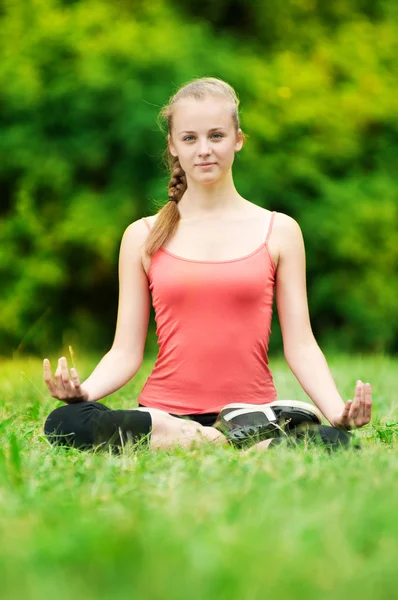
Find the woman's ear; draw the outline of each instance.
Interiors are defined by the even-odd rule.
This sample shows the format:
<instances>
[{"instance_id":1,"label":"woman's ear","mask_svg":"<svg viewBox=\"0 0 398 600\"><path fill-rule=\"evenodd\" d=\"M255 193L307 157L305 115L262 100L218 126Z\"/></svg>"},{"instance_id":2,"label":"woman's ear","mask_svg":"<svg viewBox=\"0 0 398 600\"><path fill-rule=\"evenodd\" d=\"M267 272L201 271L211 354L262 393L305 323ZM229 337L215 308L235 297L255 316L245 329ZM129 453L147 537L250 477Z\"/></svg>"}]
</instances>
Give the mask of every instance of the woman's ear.
<instances>
[{"instance_id":1,"label":"woman's ear","mask_svg":"<svg viewBox=\"0 0 398 600\"><path fill-rule=\"evenodd\" d=\"M242 130L240 129L239 128L236 136L235 151L236 152L237 152L241 150L243 146L244 142L244 135Z\"/></svg>"},{"instance_id":2,"label":"woman's ear","mask_svg":"<svg viewBox=\"0 0 398 600\"><path fill-rule=\"evenodd\" d=\"M169 150L172 155L172 156L176 157L177 155L176 149L175 148L172 142L172 139L170 134L168 134L168 146Z\"/></svg>"}]
</instances>

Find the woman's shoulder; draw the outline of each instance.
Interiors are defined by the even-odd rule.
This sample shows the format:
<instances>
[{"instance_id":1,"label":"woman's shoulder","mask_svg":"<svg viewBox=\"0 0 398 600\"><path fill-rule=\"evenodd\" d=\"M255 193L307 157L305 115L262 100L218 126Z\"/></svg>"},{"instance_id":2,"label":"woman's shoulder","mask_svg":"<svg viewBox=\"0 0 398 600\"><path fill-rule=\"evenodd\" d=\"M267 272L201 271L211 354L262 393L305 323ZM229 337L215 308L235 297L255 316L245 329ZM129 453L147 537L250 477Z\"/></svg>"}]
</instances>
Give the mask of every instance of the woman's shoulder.
<instances>
[{"instance_id":1,"label":"woman's shoulder","mask_svg":"<svg viewBox=\"0 0 398 600\"><path fill-rule=\"evenodd\" d=\"M275 215L271 239L271 245L277 257L277 263L278 265L281 258L288 255L297 254L303 247L303 238L300 226L296 220L290 216L284 213L277 212Z\"/></svg>"},{"instance_id":2,"label":"woman's shoulder","mask_svg":"<svg viewBox=\"0 0 398 600\"><path fill-rule=\"evenodd\" d=\"M158 216L159 215L152 215L150 216L146 216L136 220L128 225L125 231L127 233L130 235L137 235L141 237L149 232L149 231L153 226Z\"/></svg>"},{"instance_id":3,"label":"woman's shoulder","mask_svg":"<svg viewBox=\"0 0 398 600\"><path fill-rule=\"evenodd\" d=\"M149 224L150 228L152 228L156 221L159 215L157 214L153 215L152 215L144 217L143 219Z\"/></svg>"},{"instance_id":4,"label":"woman's shoulder","mask_svg":"<svg viewBox=\"0 0 398 600\"><path fill-rule=\"evenodd\" d=\"M276 224L277 222L280 227L291 227L295 225L296 224L297 226L297 221L292 217L288 214L277 211L273 211L275 214L275 222Z\"/></svg>"},{"instance_id":5,"label":"woman's shoulder","mask_svg":"<svg viewBox=\"0 0 398 600\"><path fill-rule=\"evenodd\" d=\"M142 217L136 221L131 224L130 227L132 227L138 231L138 230L145 234L144 237L146 237L149 233L149 232L153 227L158 217L158 214L154 214L156 215L151 215L143 217Z\"/></svg>"},{"instance_id":6,"label":"woman's shoulder","mask_svg":"<svg viewBox=\"0 0 398 600\"><path fill-rule=\"evenodd\" d=\"M275 211L275 215L273 228L274 232L278 232L282 235L290 234L294 234L301 231L300 227L298 223L295 219L288 215L284 213L278 212Z\"/></svg>"},{"instance_id":7,"label":"woman's shoulder","mask_svg":"<svg viewBox=\"0 0 398 600\"><path fill-rule=\"evenodd\" d=\"M291 248L297 247L300 245L301 231L297 221L290 216L284 213L274 211L274 219L272 229L268 246L275 263L278 267L281 257L289 252Z\"/></svg>"},{"instance_id":8,"label":"woman's shoulder","mask_svg":"<svg viewBox=\"0 0 398 600\"><path fill-rule=\"evenodd\" d=\"M145 217L136 220L129 224L126 228L123 234L123 239L132 245L141 248L145 242L153 225L153 217Z\"/></svg>"},{"instance_id":9,"label":"woman's shoulder","mask_svg":"<svg viewBox=\"0 0 398 600\"><path fill-rule=\"evenodd\" d=\"M252 203L251 211L251 215L257 216L261 219L264 214L270 221L273 215L273 231L280 231L282 235L298 229L299 227L298 223L290 216L284 213L254 205ZM247 213L250 215L250 212Z\"/></svg>"}]
</instances>

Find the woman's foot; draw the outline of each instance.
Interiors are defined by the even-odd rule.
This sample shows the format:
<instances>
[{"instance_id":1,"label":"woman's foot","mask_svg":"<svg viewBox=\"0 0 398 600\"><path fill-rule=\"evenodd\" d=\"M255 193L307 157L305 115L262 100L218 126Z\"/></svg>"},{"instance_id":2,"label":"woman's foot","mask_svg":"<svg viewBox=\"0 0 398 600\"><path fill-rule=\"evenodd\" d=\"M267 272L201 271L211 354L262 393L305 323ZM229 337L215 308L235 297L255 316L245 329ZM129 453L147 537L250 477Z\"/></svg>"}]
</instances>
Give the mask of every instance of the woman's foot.
<instances>
[{"instance_id":1,"label":"woman's foot","mask_svg":"<svg viewBox=\"0 0 398 600\"><path fill-rule=\"evenodd\" d=\"M276 438L296 427L303 424L315 424L319 425L322 421L322 416L319 410L309 403L291 400L284 400L260 405L238 403L226 405L220 412L214 427L223 433L231 444L238 448L249 447L268 438Z\"/></svg>"},{"instance_id":2,"label":"woman's foot","mask_svg":"<svg viewBox=\"0 0 398 600\"><path fill-rule=\"evenodd\" d=\"M344 448L360 449L360 443L350 432L344 429L324 425L304 424L293 429L285 436L272 439L268 447L272 448L278 445L284 445L290 448L321 448L326 449L329 453Z\"/></svg>"}]
</instances>

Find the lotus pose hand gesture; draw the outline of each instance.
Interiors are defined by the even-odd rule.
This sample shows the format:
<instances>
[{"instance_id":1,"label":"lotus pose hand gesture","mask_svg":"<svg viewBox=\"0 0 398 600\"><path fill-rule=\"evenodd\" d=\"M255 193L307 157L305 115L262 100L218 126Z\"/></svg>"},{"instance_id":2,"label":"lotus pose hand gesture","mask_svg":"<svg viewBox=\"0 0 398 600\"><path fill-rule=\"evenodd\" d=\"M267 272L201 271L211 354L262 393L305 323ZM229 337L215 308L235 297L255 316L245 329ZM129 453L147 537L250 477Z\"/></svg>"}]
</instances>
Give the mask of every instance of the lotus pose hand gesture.
<instances>
[{"instance_id":1,"label":"lotus pose hand gesture","mask_svg":"<svg viewBox=\"0 0 398 600\"><path fill-rule=\"evenodd\" d=\"M43 363L44 379L52 397L59 399L68 404L81 401L88 401L88 394L82 387L77 372L75 368L71 368L69 376L68 364L65 357L63 357L58 360L58 365L54 375L55 380L52 378L50 360L44 359Z\"/></svg>"},{"instance_id":2,"label":"lotus pose hand gesture","mask_svg":"<svg viewBox=\"0 0 398 600\"><path fill-rule=\"evenodd\" d=\"M364 384L362 381L358 380L355 389L354 400L348 400L343 411L334 421L333 425L337 427L347 428L345 429L359 428L369 423L371 419L372 399L372 394L371 387L369 383Z\"/></svg>"}]
</instances>

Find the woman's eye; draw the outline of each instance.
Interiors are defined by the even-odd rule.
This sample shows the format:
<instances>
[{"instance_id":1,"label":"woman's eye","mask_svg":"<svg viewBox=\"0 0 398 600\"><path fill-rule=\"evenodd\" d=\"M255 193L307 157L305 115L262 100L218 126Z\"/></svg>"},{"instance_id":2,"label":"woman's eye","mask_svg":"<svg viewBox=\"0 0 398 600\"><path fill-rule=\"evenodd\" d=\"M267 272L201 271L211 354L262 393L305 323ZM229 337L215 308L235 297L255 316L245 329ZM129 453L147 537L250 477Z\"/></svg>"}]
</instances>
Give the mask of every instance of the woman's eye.
<instances>
[{"instance_id":1,"label":"woman's eye","mask_svg":"<svg viewBox=\"0 0 398 600\"><path fill-rule=\"evenodd\" d=\"M214 133L213 132L212 137L215 137L215 139L220 139L224 137L224 135L220 133ZM193 138L194 140L194 136L185 136L183 139L184 142L190 142Z\"/></svg>"}]
</instances>

